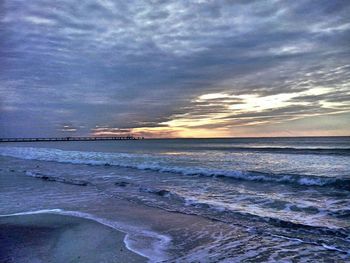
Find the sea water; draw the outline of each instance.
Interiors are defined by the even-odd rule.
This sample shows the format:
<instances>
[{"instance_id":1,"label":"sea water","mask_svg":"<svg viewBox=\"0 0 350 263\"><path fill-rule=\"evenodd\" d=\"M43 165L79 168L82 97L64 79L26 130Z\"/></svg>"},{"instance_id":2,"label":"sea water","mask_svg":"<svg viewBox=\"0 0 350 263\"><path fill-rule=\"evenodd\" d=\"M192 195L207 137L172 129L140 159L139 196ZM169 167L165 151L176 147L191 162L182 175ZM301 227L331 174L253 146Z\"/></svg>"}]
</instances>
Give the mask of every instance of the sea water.
<instances>
[{"instance_id":1,"label":"sea water","mask_svg":"<svg viewBox=\"0 0 350 263\"><path fill-rule=\"evenodd\" d=\"M152 261L238 262L242 260L251 261L309 261L332 260L340 262L350 260L350 137L306 137L302 138L246 138L224 139L170 139L127 141L71 142L6 143L0 144L1 168L8 173L7 181L11 179L11 170L22 172L15 187L7 182L0 185L3 194L1 202L1 214L16 213L47 209L69 209L69 214L74 212L98 218L101 222L113 222L129 234L126 239L130 243L129 247L147 256ZM126 230L125 222L121 224L111 214L98 207L110 207L115 199L131 202L139 207L146 207L160 211L158 217L162 217L161 210L169 222L169 229L165 226L153 227L151 231L147 230L147 222L143 226L143 230ZM201 227L176 224L176 229L169 221L181 215L189 215L201 223ZM137 239L138 231L149 234L150 242L145 242L147 234ZM145 220L154 223L157 219L145 215ZM164 252L152 258L153 251ZM69 185L77 188L68 188L62 185Z\"/></svg>"}]
</instances>

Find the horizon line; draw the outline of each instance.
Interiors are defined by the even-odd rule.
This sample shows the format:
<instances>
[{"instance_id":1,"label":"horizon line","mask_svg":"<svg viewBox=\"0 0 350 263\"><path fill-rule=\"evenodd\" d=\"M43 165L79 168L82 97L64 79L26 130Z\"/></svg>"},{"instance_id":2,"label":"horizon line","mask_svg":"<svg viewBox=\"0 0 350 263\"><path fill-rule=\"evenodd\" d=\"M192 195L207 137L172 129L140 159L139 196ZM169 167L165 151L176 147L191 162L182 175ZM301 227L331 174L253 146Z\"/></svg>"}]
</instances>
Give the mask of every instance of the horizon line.
<instances>
[{"instance_id":1,"label":"horizon line","mask_svg":"<svg viewBox=\"0 0 350 263\"><path fill-rule=\"evenodd\" d=\"M117 136L73 136L51 137L41 137L43 136L37 137L0 137L0 140L13 139L40 139L61 138L72 138L72 139L81 137L90 138L104 138L123 137L127 137L142 138L145 140L164 140L177 139L175 140L182 139L249 139L270 138L318 138L339 137L350 137L350 133L349 135L315 135L309 136L307 135L301 136L250 136L227 137L154 137L136 136L132 135L124 136L119 135Z\"/></svg>"}]
</instances>

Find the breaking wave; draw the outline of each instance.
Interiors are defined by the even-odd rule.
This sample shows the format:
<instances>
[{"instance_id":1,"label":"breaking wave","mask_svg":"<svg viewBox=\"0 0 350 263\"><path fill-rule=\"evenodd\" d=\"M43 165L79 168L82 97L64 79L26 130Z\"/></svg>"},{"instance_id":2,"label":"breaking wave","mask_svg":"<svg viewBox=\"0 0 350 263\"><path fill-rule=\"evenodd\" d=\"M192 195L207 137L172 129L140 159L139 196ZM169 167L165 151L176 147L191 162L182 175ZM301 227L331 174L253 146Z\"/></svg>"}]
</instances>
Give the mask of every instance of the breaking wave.
<instances>
[{"instance_id":1,"label":"breaking wave","mask_svg":"<svg viewBox=\"0 0 350 263\"><path fill-rule=\"evenodd\" d=\"M350 156L350 148L313 148L309 147L307 148L285 147L270 147L264 146L258 147L254 146L248 147L249 146L242 147L238 146L230 147L219 147L211 146L199 147L193 146L192 149L205 150L213 150L239 152L252 152L273 153L296 154L301 154L324 155L329 155Z\"/></svg>"},{"instance_id":2,"label":"breaking wave","mask_svg":"<svg viewBox=\"0 0 350 263\"><path fill-rule=\"evenodd\" d=\"M115 153L95 152L66 151L55 149L23 147L1 147L0 151L0 155L23 159L76 164L113 166L120 167L154 171L162 173L171 173L192 176L225 177L240 180L289 184L293 184L307 186L328 186L348 190L350 190L350 178L340 178L310 175L269 173L254 171L228 170L224 170L199 167L190 167L173 165L163 158L159 156L143 154ZM49 180L53 178L46 178Z\"/></svg>"},{"instance_id":3,"label":"breaking wave","mask_svg":"<svg viewBox=\"0 0 350 263\"><path fill-rule=\"evenodd\" d=\"M45 181L49 181L58 182L66 184L68 184L82 186L86 186L91 185L91 183L87 181L82 180L70 179L59 177L46 175L36 172L27 171L25 174L32 177L39 178Z\"/></svg>"}]
</instances>

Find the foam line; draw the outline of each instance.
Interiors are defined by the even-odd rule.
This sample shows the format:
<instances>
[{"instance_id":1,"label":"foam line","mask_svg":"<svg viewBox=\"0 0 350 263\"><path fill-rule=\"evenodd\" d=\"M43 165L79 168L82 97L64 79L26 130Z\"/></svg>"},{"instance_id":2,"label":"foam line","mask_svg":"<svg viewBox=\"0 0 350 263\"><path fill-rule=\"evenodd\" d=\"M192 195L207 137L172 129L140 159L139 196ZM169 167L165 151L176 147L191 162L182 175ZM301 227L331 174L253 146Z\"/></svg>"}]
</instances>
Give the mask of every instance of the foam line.
<instances>
[{"instance_id":1,"label":"foam line","mask_svg":"<svg viewBox=\"0 0 350 263\"><path fill-rule=\"evenodd\" d=\"M55 214L78 217L94 221L116 230L122 232L126 234L124 238L124 243L127 248L135 253L147 258L152 262L157 262L162 261L168 259L165 251L172 239L168 236L164 235L151 231L139 228L132 226L127 226L123 224L119 224L115 222L105 219L97 217L88 213L81 212L75 211L68 211L60 209L45 209L43 210L30 211L8 214L0 215L0 217L22 216L24 215L47 214ZM147 237L147 247L142 247L138 246L138 237Z\"/></svg>"}]
</instances>

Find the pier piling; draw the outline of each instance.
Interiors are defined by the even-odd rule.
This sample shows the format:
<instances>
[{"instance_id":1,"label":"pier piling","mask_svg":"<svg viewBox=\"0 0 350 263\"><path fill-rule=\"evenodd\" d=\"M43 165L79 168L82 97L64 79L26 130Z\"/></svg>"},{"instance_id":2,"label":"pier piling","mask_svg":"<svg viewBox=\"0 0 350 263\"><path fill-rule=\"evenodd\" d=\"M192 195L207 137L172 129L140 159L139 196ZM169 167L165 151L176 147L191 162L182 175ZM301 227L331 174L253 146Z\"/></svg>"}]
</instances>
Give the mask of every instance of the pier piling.
<instances>
[{"instance_id":1,"label":"pier piling","mask_svg":"<svg viewBox=\"0 0 350 263\"><path fill-rule=\"evenodd\" d=\"M118 137L62 137L42 138L0 138L0 142L33 142L62 141L101 141L130 140L141 140L144 138L142 137L124 136L120 136Z\"/></svg>"}]
</instances>

